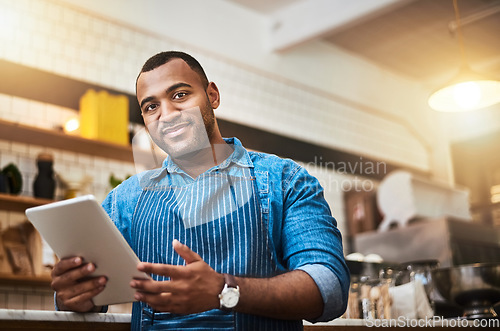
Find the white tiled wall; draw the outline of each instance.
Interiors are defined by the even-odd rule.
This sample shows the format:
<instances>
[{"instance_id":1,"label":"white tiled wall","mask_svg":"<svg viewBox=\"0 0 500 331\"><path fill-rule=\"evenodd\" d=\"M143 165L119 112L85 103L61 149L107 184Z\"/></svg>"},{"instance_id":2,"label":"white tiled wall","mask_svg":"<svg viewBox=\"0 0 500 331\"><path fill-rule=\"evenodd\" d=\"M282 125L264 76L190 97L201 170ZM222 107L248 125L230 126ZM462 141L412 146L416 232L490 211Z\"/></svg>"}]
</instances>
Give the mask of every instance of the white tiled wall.
<instances>
[{"instance_id":1,"label":"white tiled wall","mask_svg":"<svg viewBox=\"0 0 500 331\"><path fill-rule=\"evenodd\" d=\"M152 55L162 50L179 49L191 53L203 64L210 79L217 83L221 92L222 106L215 112L219 117L328 147L337 148L425 170L429 169L429 153L418 139L403 125L388 118L371 114L353 104L298 83L206 53L189 44L136 30L124 25L104 20L99 17L67 7L55 0L0 0L0 59L2 59L130 93L135 93L135 78L144 61ZM135 172L132 164L83 155L76 152L68 152L0 140L0 166L13 161L19 164L24 177L23 194L32 195L32 184L36 171L34 159L40 151L52 152L55 157L55 170L62 175L77 173L93 177L89 191L102 198L109 189L107 182L110 173L122 178ZM0 95L0 118L51 129L60 125L77 111L6 95ZM47 306L49 292L15 289L0 289L0 308L11 304L24 308L31 307L38 301L42 310ZM327 186L325 194L339 223L339 228L344 229L342 191L338 185ZM325 184L352 182L352 177L309 165L310 170ZM25 219L21 213L0 212L0 219L8 226Z\"/></svg>"},{"instance_id":2,"label":"white tiled wall","mask_svg":"<svg viewBox=\"0 0 500 331\"><path fill-rule=\"evenodd\" d=\"M50 290L33 287L0 287L0 308L13 309L27 309L50 310L54 310L53 292Z\"/></svg>"}]
</instances>

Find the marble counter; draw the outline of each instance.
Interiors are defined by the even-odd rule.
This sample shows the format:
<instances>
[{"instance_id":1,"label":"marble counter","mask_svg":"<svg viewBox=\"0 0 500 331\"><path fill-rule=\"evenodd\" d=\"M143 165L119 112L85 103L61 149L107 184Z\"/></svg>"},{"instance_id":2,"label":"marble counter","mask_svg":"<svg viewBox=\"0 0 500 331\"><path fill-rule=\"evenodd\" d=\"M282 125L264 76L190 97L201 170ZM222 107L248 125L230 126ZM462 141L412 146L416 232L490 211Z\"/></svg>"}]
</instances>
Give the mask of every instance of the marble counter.
<instances>
[{"instance_id":1,"label":"marble counter","mask_svg":"<svg viewBox=\"0 0 500 331\"><path fill-rule=\"evenodd\" d=\"M85 313L63 312L36 310L26 310L0 309L0 330L22 329L41 330L52 330L57 329L62 330L66 329L71 330L130 330L130 314L96 313Z\"/></svg>"},{"instance_id":2,"label":"marble counter","mask_svg":"<svg viewBox=\"0 0 500 331\"><path fill-rule=\"evenodd\" d=\"M20 320L43 321L56 321L79 322L117 323L130 323L130 314L95 313L82 313L66 312L54 311L32 310L0 309L0 320Z\"/></svg>"}]
</instances>

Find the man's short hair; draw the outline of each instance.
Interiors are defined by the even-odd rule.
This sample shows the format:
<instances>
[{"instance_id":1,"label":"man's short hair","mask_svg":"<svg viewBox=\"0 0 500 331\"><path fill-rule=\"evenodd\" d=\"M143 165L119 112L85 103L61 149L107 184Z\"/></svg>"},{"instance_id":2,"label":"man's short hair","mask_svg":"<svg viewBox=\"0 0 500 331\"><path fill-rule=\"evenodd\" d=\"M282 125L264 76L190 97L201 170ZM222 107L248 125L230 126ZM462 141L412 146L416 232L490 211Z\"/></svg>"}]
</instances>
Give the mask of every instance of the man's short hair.
<instances>
[{"instance_id":1,"label":"man's short hair","mask_svg":"<svg viewBox=\"0 0 500 331\"><path fill-rule=\"evenodd\" d=\"M207 88L208 86L208 79L201 65L195 58L188 54L180 51L165 51L157 54L148 59L144 64L142 68L140 73L147 72L152 70L170 61L170 60L178 58L183 60L191 69L197 73L204 87Z\"/></svg>"}]
</instances>

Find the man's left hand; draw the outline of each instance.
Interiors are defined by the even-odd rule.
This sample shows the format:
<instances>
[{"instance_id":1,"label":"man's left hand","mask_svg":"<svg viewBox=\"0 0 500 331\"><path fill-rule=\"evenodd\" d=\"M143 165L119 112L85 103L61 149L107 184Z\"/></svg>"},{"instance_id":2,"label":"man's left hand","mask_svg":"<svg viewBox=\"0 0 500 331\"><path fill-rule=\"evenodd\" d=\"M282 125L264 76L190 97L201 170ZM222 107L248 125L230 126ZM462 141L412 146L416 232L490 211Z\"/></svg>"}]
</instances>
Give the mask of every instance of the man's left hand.
<instances>
[{"instance_id":1,"label":"man's left hand","mask_svg":"<svg viewBox=\"0 0 500 331\"><path fill-rule=\"evenodd\" d=\"M129 284L137 291L135 296L136 300L144 302L151 306L154 309L161 312L169 312L179 314L189 314L219 308L220 304L218 296L224 285L224 277L211 268L198 254L194 252L187 246L174 239L173 244L174 250L185 260L185 265L177 265L157 264L142 262L138 263L138 270L147 273L170 277L169 281L160 281L135 279Z\"/></svg>"}]
</instances>

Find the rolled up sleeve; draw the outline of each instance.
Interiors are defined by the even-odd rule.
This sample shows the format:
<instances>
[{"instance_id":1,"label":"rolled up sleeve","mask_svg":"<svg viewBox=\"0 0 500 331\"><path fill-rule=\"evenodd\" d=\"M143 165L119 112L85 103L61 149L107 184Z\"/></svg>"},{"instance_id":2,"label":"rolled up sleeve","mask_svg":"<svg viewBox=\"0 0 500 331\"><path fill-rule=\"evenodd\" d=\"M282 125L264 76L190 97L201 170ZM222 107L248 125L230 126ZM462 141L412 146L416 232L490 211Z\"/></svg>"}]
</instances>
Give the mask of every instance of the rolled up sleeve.
<instances>
[{"instance_id":1,"label":"rolled up sleeve","mask_svg":"<svg viewBox=\"0 0 500 331\"><path fill-rule=\"evenodd\" d=\"M347 300L350 281L349 271L344 259L341 234L337 227L336 220L332 217L330 209L323 195L323 189L316 178L308 174L304 168L300 167L285 183L283 188L285 193L284 218L281 233L281 246L283 250L283 258L289 270L301 270L307 273L315 282L323 298L324 307L322 316L311 322L328 321L341 316L347 307Z\"/></svg>"},{"instance_id":2,"label":"rolled up sleeve","mask_svg":"<svg viewBox=\"0 0 500 331\"><path fill-rule=\"evenodd\" d=\"M345 307L342 290L340 283L336 275L331 270L324 266L319 264L314 264L310 265L305 265L296 269L306 272L315 282L321 294L323 300L324 306L322 315L318 318L313 320L307 320L310 322L315 323L313 322L328 321L334 319L343 314L345 310L344 305Z\"/></svg>"}]
</instances>

